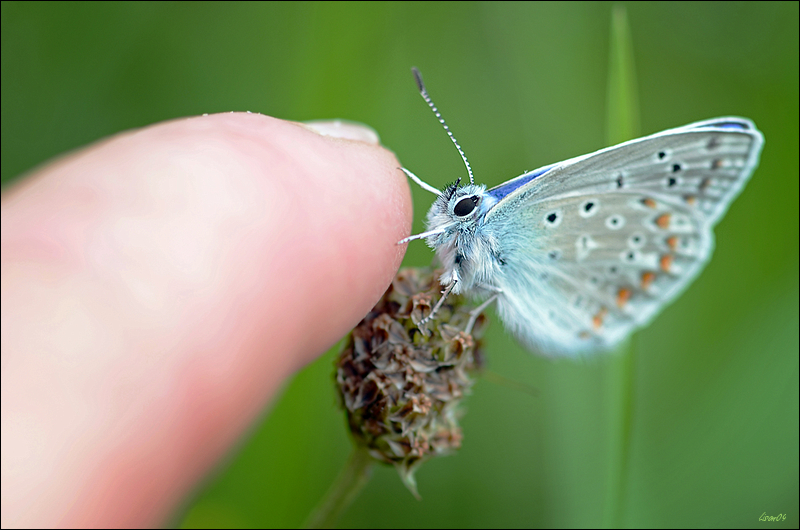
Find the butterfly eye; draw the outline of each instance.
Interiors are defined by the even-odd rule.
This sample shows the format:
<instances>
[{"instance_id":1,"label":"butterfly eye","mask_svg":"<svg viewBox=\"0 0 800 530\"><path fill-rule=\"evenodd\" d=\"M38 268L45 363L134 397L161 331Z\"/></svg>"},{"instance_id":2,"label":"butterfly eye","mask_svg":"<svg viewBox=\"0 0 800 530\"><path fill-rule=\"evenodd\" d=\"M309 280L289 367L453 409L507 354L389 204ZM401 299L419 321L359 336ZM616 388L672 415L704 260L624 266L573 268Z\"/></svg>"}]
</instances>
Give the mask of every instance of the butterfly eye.
<instances>
[{"instance_id":1,"label":"butterfly eye","mask_svg":"<svg viewBox=\"0 0 800 530\"><path fill-rule=\"evenodd\" d=\"M478 202L479 198L478 196L471 196L462 199L455 205L454 209L454 213L456 216L463 217L469 215L475 208Z\"/></svg>"}]
</instances>

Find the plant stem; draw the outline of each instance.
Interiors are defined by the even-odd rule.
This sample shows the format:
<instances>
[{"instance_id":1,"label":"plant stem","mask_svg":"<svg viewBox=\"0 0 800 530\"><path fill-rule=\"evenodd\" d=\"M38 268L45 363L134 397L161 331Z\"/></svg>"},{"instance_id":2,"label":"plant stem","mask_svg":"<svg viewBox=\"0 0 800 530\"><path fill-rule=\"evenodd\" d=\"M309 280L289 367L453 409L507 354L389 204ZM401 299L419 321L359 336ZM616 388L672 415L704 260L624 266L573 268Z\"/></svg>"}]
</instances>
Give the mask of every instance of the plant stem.
<instances>
[{"instance_id":1,"label":"plant stem","mask_svg":"<svg viewBox=\"0 0 800 530\"><path fill-rule=\"evenodd\" d=\"M639 127L639 112L638 93L634 61L632 38L625 7L621 5L614 5L612 12L612 20L610 36L611 44L609 63L607 100L607 145L614 145L640 136Z\"/></svg>"},{"instance_id":2,"label":"plant stem","mask_svg":"<svg viewBox=\"0 0 800 530\"><path fill-rule=\"evenodd\" d=\"M372 464L373 460L366 449L354 446L352 451L345 465L324 496L313 510L303 526L305 528L333 528L338 519L345 509L349 507L369 480L371 473Z\"/></svg>"},{"instance_id":3,"label":"plant stem","mask_svg":"<svg viewBox=\"0 0 800 530\"><path fill-rule=\"evenodd\" d=\"M609 369L606 374L606 386L605 393L609 408L608 464L605 500L603 514L603 528L618 528L623 525L627 500L629 469L634 410L635 378L636 360L635 349L632 345L633 340L626 340L613 359L609 360Z\"/></svg>"},{"instance_id":4,"label":"plant stem","mask_svg":"<svg viewBox=\"0 0 800 530\"><path fill-rule=\"evenodd\" d=\"M611 359L607 380L606 394L611 412L609 419L609 465L603 516L603 527L616 528L623 524L626 506L632 431L633 426L635 355L629 339L624 344L616 359ZM625 7L621 5L614 5L611 20L607 121L607 145L613 145L639 136L639 110L632 38Z\"/></svg>"}]
</instances>

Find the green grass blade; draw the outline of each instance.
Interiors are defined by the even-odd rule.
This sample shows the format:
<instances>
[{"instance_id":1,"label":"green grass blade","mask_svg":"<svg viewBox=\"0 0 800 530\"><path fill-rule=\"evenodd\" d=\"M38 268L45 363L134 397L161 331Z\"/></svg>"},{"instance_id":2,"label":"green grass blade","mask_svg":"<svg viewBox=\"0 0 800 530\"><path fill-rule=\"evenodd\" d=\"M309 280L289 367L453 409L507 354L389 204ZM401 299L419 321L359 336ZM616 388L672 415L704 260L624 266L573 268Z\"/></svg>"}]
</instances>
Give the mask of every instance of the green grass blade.
<instances>
[{"instance_id":1,"label":"green grass blade","mask_svg":"<svg viewBox=\"0 0 800 530\"><path fill-rule=\"evenodd\" d=\"M606 394L608 406L608 444L609 454L606 493L603 521L605 527L621 527L623 520L624 507L627 495L628 464L630 460L630 443L632 431L635 361L635 356L629 339L619 348L619 352L608 360L608 368L606 376ZM625 7L616 4L612 11L607 105L607 145L614 145L640 136L638 102L631 33Z\"/></svg>"}]
</instances>

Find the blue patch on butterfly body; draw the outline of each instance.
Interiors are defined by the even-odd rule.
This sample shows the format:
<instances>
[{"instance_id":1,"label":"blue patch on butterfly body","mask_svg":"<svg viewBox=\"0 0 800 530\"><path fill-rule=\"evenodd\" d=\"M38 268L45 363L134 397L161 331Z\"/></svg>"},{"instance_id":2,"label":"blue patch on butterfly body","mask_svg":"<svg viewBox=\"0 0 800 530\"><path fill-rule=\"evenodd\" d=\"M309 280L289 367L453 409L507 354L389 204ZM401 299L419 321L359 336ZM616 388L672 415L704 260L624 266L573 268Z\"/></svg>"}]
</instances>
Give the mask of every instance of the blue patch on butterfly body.
<instances>
[{"instance_id":1,"label":"blue patch on butterfly body","mask_svg":"<svg viewBox=\"0 0 800 530\"><path fill-rule=\"evenodd\" d=\"M715 128L723 128L729 129L750 130L750 127L748 123L743 122L722 121L718 122L705 123L696 129Z\"/></svg>"},{"instance_id":2,"label":"blue patch on butterfly body","mask_svg":"<svg viewBox=\"0 0 800 530\"><path fill-rule=\"evenodd\" d=\"M500 200L521 187L552 169L559 164L551 164L553 165L546 166L522 175L516 178L499 185L485 192L499 201Z\"/></svg>"}]
</instances>

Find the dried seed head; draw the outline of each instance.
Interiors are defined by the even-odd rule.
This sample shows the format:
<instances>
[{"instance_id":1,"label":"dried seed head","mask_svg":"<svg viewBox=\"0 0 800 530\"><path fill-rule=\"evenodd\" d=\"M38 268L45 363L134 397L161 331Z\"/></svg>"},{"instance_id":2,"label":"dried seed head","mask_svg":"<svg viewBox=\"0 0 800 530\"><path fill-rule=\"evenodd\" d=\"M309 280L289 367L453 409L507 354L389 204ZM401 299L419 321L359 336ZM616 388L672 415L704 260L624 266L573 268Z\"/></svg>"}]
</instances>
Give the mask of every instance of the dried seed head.
<instances>
[{"instance_id":1,"label":"dried seed head","mask_svg":"<svg viewBox=\"0 0 800 530\"><path fill-rule=\"evenodd\" d=\"M479 316L471 335L463 332L469 319L471 307L462 296L451 294L430 324L434 329L425 334L417 328L417 323L430 313L441 288L438 281L441 271L408 268L401 270L379 302L349 335L336 364L336 381L347 415L349 427L357 443L368 448L374 458L395 466L407 487L417 496L414 472L422 462L433 456L449 454L460 447L462 434L458 422L458 406L462 398L469 393L472 382L471 376L479 367L478 340L487 321L483 315Z\"/></svg>"}]
</instances>

